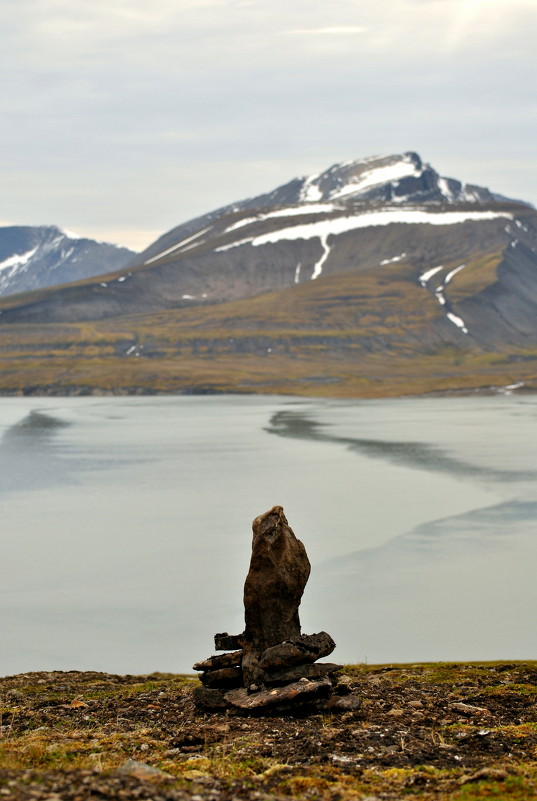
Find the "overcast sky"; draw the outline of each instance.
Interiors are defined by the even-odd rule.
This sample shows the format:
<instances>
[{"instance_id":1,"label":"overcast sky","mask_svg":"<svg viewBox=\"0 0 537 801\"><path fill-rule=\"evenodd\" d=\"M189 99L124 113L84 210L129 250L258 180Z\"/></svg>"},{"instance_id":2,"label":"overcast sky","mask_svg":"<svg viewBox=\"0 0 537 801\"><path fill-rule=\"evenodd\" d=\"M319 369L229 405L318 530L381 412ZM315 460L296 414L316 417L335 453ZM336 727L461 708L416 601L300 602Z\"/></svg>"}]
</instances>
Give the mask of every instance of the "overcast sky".
<instances>
[{"instance_id":1,"label":"overcast sky","mask_svg":"<svg viewBox=\"0 0 537 801\"><path fill-rule=\"evenodd\" d=\"M272 189L296 176L318 172L336 162L376 154L415 150L442 174L485 185L500 193L537 202L537 0L244 0L0 0L2 112L0 127L2 190L1 224L56 224L85 235L142 249L159 235L180 222L224 204Z\"/></svg>"}]
</instances>

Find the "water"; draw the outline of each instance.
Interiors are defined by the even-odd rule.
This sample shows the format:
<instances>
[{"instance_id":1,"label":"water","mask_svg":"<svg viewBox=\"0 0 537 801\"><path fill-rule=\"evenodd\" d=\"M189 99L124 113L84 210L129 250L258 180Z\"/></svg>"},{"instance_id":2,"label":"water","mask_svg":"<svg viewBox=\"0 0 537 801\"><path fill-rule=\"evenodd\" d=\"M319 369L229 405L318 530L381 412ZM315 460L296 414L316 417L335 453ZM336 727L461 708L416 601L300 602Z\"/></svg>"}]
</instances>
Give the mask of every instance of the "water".
<instances>
[{"instance_id":1,"label":"water","mask_svg":"<svg viewBox=\"0 0 537 801\"><path fill-rule=\"evenodd\" d=\"M537 659L535 567L537 554L537 397L524 397L351 401L229 396L211 397L0 399L1 620L0 674L53 669L91 669L115 672L190 671L193 662L211 654L214 631L242 631L242 586L248 568L252 518L276 504L283 505L290 523L307 548L313 570L300 611L304 632L328 630L339 644L334 657L343 662L512 659Z\"/></svg>"}]
</instances>

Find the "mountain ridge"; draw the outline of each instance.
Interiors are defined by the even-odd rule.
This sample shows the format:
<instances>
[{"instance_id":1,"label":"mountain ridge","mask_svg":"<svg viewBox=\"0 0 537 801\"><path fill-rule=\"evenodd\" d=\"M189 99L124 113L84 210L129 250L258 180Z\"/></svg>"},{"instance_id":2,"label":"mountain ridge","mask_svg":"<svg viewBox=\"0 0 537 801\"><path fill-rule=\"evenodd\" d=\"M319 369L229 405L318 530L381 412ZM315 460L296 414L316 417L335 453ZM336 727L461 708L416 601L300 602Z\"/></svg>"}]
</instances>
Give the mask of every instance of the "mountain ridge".
<instances>
[{"instance_id":1,"label":"mountain ridge","mask_svg":"<svg viewBox=\"0 0 537 801\"><path fill-rule=\"evenodd\" d=\"M133 257L134 252L127 248L82 237L53 225L40 226L0 226L0 296L4 296L61 284L92 277L122 266Z\"/></svg>"},{"instance_id":2,"label":"mountain ridge","mask_svg":"<svg viewBox=\"0 0 537 801\"><path fill-rule=\"evenodd\" d=\"M268 193L227 206L175 227L118 271L76 283L0 299L0 341L13 356L5 361L4 390L54 387L71 391L202 391L277 392L355 397L375 397L496 386L537 386L537 212L528 204L507 200L485 188L442 177L414 153L345 162L316 175L294 180ZM28 372L28 347L36 356L32 380Z\"/></svg>"}]
</instances>

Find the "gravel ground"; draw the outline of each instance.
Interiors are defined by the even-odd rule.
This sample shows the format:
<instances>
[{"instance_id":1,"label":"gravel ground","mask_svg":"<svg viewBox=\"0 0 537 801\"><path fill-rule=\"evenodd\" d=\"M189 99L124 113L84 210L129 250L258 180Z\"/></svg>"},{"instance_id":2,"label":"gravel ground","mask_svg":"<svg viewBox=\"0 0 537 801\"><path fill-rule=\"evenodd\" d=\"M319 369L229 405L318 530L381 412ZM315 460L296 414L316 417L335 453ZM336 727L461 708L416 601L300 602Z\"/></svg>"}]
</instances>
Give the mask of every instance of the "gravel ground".
<instances>
[{"instance_id":1,"label":"gravel ground","mask_svg":"<svg viewBox=\"0 0 537 801\"><path fill-rule=\"evenodd\" d=\"M337 714L310 710L308 714L267 717L247 717L225 713L200 713L193 704L192 691L199 681L194 677L165 674L146 676L119 676L90 672L31 673L0 679L0 798L17 799L92 801L99 799L182 799L216 801L283 798L395 800L400 799L537 799L537 662L526 663L448 664L385 666L347 666L343 672L349 677L351 690L362 702L359 710Z\"/></svg>"}]
</instances>

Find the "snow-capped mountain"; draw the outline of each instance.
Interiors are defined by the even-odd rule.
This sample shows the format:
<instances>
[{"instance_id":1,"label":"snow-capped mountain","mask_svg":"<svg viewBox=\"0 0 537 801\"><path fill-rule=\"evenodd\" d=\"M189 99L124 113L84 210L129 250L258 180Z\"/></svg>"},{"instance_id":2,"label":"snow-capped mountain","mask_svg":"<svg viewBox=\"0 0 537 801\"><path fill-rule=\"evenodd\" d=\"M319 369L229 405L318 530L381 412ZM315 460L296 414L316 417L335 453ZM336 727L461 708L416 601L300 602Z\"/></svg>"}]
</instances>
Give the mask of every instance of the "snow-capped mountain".
<instances>
[{"instance_id":1,"label":"snow-capped mountain","mask_svg":"<svg viewBox=\"0 0 537 801\"><path fill-rule=\"evenodd\" d=\"M135 254L129 249L80 237L68 231L64 231L55 226L10 226L0 228L0 295L8 295L84 279L119 269Z\"/></svg>"},{"instance_id":2,"label":"snow-capped mountain","mask_svg":"<svg viewBox=\"0 0 537 801\"><path fill-rule=\"evenodd\" d=\"M337 164L318 174L295 179L271 192L231 204L182 224L166 233L144 251L132 264L153 264L161 257L186 252L224 232L218 221L233 216L237 219L224 233L229 233L251 223L269 219L298 217L309 214L322 215L357 217L372 211L386 210L391 212L390 220L396 222L399 218L393 215L399 208L425 208L437 213L449 211L449 207L462 207L467 211L485 206L494 206L520 202L496 194L483 187L463 183L455 179L440 176L430 165L423 162L417 153L408 152L402 154L378 156ZM369 215L356 227L368 227L374 219ZM257 211L255 216L244 212Z\"/></svg>"},{"instance_id":3,"label":"snow-capped mountain","mask_svg":"<svg viewBox=\"0 0 537 801\"><path fill-rule=\"evenodd\" d=\"M276 192L288 195L284 202L295 203L313 203L345 199L399 203L411 202L430 203L487 203L499 198L485 188L462 183L454 179L442 177L428 164L424 164L418 154L409 152L399 155L378 156L340 163L319 174L299 179L297 186L293 181L287 188L283 187Z\"/></svg>"},{"instance_id":4,"label":"snow-capped mountain","mask_svg":"<svg viewBox=\"0 0 537 801\"><path fill-rule=\"evenodd\" d=\"M429 341L449 341L472 337L477 341L518 341L537 336L537 213L527 204L502 197L486 189L441 176L415 152L344 162L318 174L294 180L266 194L234 203L175 227L116 272L100 279L46 293L39 299L2 309L1 321L73 321L191 307L249 298L266 292L296 288L347 273L356 274L356 281L373 282L383 297L391 297L394 272L412 287L413 303L430 311L428 329L419 335ZM403 308L396 313L401 320L412 310Z\"/></svg>"}]
</instances>

